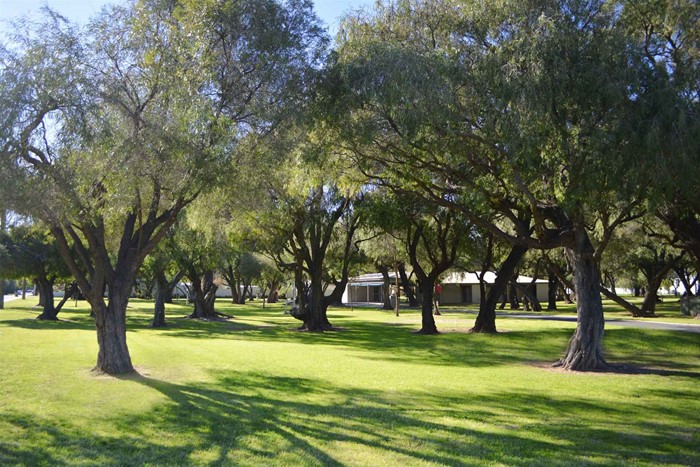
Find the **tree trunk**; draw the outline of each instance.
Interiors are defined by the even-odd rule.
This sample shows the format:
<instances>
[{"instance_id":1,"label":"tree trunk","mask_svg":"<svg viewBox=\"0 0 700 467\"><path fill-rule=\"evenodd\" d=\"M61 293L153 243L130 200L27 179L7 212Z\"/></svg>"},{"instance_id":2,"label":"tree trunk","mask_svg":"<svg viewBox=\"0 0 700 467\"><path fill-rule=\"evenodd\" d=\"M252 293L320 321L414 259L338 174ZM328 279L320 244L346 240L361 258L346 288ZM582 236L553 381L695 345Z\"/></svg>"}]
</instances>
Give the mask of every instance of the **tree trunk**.
<instances>
[{"instance_id":1,"label":"tree trunk","mask_svg":"<svg viewBox=\"0 0 700 467\"><path fill-rule=\"evenodd\" d=\"M0 211L0 232L4 232L6 230L7 218L7 210L3 207ZM5 282L4 279L0 278L0 310L5 308L4 307Z\"/></svg>"},{"instance_id":2,"label":"tree trunk","mask_svg":"<svg viewBox=\"0 0 700 467\"><path fill-rule=\"evenodd\" d=\"M648 281L646 288L646 293L642 305L641 310L645 317L651 317L655 316L655 309L658 299L658 291L661 286L662 281L663 277L657 276Z\"/></svg>"},{"instance_id":3,"label":"tree trunk","mask_svg":"<svg viewBox=\"0 0 700 467\"><path fill-rule=\"evenodd\" d=\"M509 302L511 310L519 310L519 304L517 292L517 275L513 274L511 277L511 281L510 286L508 290L509 294Z\"/></svg>"},{"instance_id":4,"label":"tree trunk","mask_svg":"<svg viewBox=\"0 0 700 467\"><path fill-rule=\"evenodd\" d=\"M42 288L39 283L37 279L34 280L35 289L38 293L38 304L35 306L43 307L44 305L44 293L42 293Z\"/></svg>"},{"instance_id":5,"label":"tree trunk","mask_svg":"<svg viewBox=\"0 0 700 467\"><path fill-rule=\"evenodd\" d=\"M547 310L556 310L557 308L556 302L557 294L558 283L558 279L555 273L550 270L548 277L548 303Z\"/></svg>"},{"instance_id":6,"label":"tree trunk","mask_svg":"<svg viewBox=\"0 0 700 467\"><path fill-rule=\"evenodd\" d=\"M172 289L168 287L170 285L164 273L161 274L156 274L156 285L154 305L154 316L151 325L153 328L164 327L166 326L165 317L165 300L169 290L171 299L172 297Z\"/></svg>"},{"instance_id":7,"label":"tree trunk","mask_svg":"<svg viewBox=\"0 0 700 467\"><path fill-rule=\"evenodd\" d=\"M76 282L66 286L63 298L60 301L55 307L54 311L54 315L57 316L65 304L71 297L75 296L77 297L79 290Z\"/></svg>"},{"instance_id":8,"label":"tree trunk","mask_svg":"<svg viewBox=\"0 0 700 467\"><path fill-rule=\"evenodd\" d=\"M399 274L402 282L404 291L409 302L409 307L414 307L418 305L416 297L412 289L405 269L405 265L401 262L398 267Z\"/></svg>"},{"instance_id":9,"label":"tree trunk","mask_svg":"<svg viewBox=\"0 0 700 467\"><path fill-rule=\"evenodd\" d=\"M629 312L634 317L641 317L645 314L640 308L621 297L609 290L602 286L601 286L599 291L609 299L621 306Z\"/></svg>"},{"instance_id":10,"label":"tree trunk","mask_svg":"<svg viewBox=\"0 0 700 467\"><path fill-rule=\"evenodd\" d=\"M391 303L391 299L390 286L391 288L390 277L388 271L388 267L380 265L376 265L382 275L383 281L383 305L382 310L393 310L394 308Z\"/></svg>"},{"instance_id":11,"label":"tree trunk","mask_svg":"<svg viewBox=\"0 0 700 467\"><path fill-rule=\"evenodd\" d=\"M174 290L174 286L172 286L164 290L163 294L162 299L164 303L169 303L171 304L175 302L173 302Z\"/></svg>"},{"instance_id":12,"label":"tree trunk","mask_svg":"<svg viewBox=\"0 0 700 467\"><path fill-rule=\"evenodd\" d=\"M683 268L674 268L674 272L681 282L686 292L686 296L693 296L693 286L697 280L697 275L695 279L696 280L691 283L686 270Z\"/></svg>"},{"instance_id":13,"label":"tree trunk","mask_svg":"<svg viewBox=\"0 0 700 467\"><path fill-rule=\"evenodd\" d=\"M308 331L319 332L327 331L333 329L327 317L327 304L325 304L322 281L322 270L318 270L312 271L311 280L306 302L306 309L303 317L304 325L299 329Z\"/></svg>"},{"instance_id":14,"label":"tree trunk","mask_svg":"<svg viewBox=\"0 0 700 467\"><path fill-rule=\"evenodd\" d=\"M168 303L173 304L173 299L174 289L182 279L184 277L184 273L182 271L178 271L173 277L170 281L167 281L167 287L162 291L163 295L162 299L164 303ZM164 273L163 275L164 279L165 277Z\"/></svg>"},{"instance_id":15,"label":"tree trunk","mask_svg":"<svg viewBox=\"0 0 700 467\"><path fill-rule=\"evenodd\" d=\"M232 304L239 304L240 300L240 288L239 290L240 284L236 281L234 281L230 286L232 294L232 301L231 299Z\"/></svg>"},{"instance_id":16,"label":"tree trunk","mask_svg":"<svg viewBox=\"0 0 700 467\"><path fill-rule=\"evenodd\" d=\"M668 274L678 263L682 259L682 255L675 257L671 255L663 255L654 265L647 269L645 276L647 280L645 297L641 309L645 316L651 317L655 316L655 308L658 301L658 291L664 279Z\"/></svg>"},{"instance_id":17,"label":"tree trunk","mask_svg":"<svg viewBox=\"0 0 700 467\"><path fill-rule=\"evenodd\" d=\"M399 280L398 265L396 264L394 265L395 269L394 271L395 275L395 304L394 302L395 308L395 316L399 317L400 304L401 292L401 288L399 284Z\"/></svg>"},{"instance_id":18,"label":"tree trunk","mask_svg":"<svg viewBox=\"0 0 700 467\"><path fill-rule=\"evenodd\" d=\"M126 341L126 311L131 283L125 284L120 284L115 281L109 289L109 302L105 304L103 297L91 297L90 303L95 316L95 322L99 348L97 362L95 370L110 374L118 374L129 373L134 371Z\"/></svg>"},{"instance_id":19,"label":"tree trunk","mask_svg":"<svg viewBox=\"0 0 700 467\"><path fill-rule=\"evenodd\" d=\"M278 291L279 287L279 283L274 282L270 284L270 291L268 295L268 303L277 303L278 301L278 297L279 293Z\"/></svg>"},{"instance_id":20,"label":"tree trunk","mask_svg":"<svg viewBox=\"0 0 700 467\"><path fill-rule=\"evenodd\" d=\"M154 305L154 317L151 324L151 327L155 328L166 327L165 316L165 298L161 291L157 289L156 293Z\"/></svg>"},{"instance_id":21,"label":"tree trunk","mask_svg":"<svg viewBox=\"0 0 700 467\"><path fill-rule=\"evenodd\" d=\"M592 371L605 369L609 367L604 357L602 346L604 331L604 320L602 302L600 295L600 281L597 264L594 259L594 249L584 227L577 227L575 232L574 242L565 251L574 273L574 283L577 296L577 327L569 343L565 356L553 365L567 370L582 371Z\"/></svg>"},{"instance_id":22,"label":"tree trunk","mask_svg":"<svg viewBox=\"0 0 700 467\"><path fill-rule=\"evenodd\" d=\"M574 298L568 291L567 293L567 288L563 283L562 285L561 280L559 284L559 289L562 296L565 304L573 304L574 302Z\"/></svg>"},{"instance_id":23,"label":"tree trunk","mask_svg":"<svg viewBox=\"0 0 700 467\"><path fill-rule=\"evenodd\" d=\"M484 299L483 292L478 314L474 325L469 332L474 333L496 333L496 308L500 297L504 295L508 284L508 279L512 277L513 273L528 249L522 246L513 246L508 256L501 266L497 273L494 283Z\"/></svg>"},{"instance_id":24,"label":"tree trunk","mask_svg":"<svg viewBox=\"0 0 700 467\"><path fill-rule=\"evenodd\" d=\"M421 334L437 334L439 333L437 329L433 314L433 292L435 279L428 277L421 280L422 302L422 328L416 333Z\"/></svg>"},{"instance_id":25,"label":"tree trunk","mask_svg":"<svg viewBox=\"0 0 700 467\"><path fill-rule=\"evenodd\" d=\"M218 314L215 310L215 296L217 288L213 281L213 271L205 271L200 278L192 277L192 273L189 274L194 294L194 312L187 317L194 319L215 320L219 318Z\"/></svg>"},{"instance_id":26,"label":"tree trunk","mask_svg":"<svg viewBox=\"0 0 700 467\"><path fill-rule=\"evenodd\" d=\"M244 283L242 283L242 289L238 295L238 302L237 304L243 305L246 303L246 299L247 285Z\"/></svg>"},{"instance_id":27,"label":"tree trunk","mask_svg":"<svg viewBox=\"0 0 700 467\"><path fill-rule=\"evenodd\" d=\"M42 307L42 313L36 318L39 320L57 320L57 312L54 303L53 282L46 277L42 277L37 279L37 283L42 299L43 306Z\"/></svg>"},{"instance_id":28,"label":"tree trunk","mask_svg":"<svg viewBox=\"0 0 700 467\"><path fill-rule=\"evenodd\" d=\"M526 311L530 311L530 310L538 312L542 311L542 307L536 293L536 285L534 282L528 285L524 285L518 284L517 289L522 295L522 300Z\"/></svg>"}]
</instances>

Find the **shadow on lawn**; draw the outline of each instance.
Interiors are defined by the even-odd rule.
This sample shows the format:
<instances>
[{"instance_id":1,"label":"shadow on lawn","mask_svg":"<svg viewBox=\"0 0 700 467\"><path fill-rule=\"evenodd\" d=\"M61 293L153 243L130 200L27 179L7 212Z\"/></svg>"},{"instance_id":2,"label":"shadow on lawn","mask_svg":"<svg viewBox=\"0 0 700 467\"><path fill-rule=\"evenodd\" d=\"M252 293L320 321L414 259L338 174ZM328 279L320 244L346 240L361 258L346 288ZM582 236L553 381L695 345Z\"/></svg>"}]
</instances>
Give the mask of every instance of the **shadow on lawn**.
<instances>
[{"instance_id":1,"label":"shadow on lawn","mask_svg":"<svg viewBox=\"0 0 700 467\"><path fill-rule=\"evenodd\" d=\"M150 328L150 316L138 308L128 315L130 333L150 333L167 337L193 339L221 339L275 342L283 344L323 345L337 346L358 351L357 358L408 363L470 367L492 366L517 363L553 363L564 351L572 330L560 327L514 331L490 335L468 334L464 332L451 332L433 336L415 335L413 323L389 323L377 321L364 321L362 316L343 311L333 316L346 330L326 333L300 333L294 331L299 322L283 314L280 308L222 307L225 313L234 312L239 318L224 322L206 322L182 318L181 306L169 311L168 327L156 329ZM605 343L611 363L636 365L628 374L653 374L698 377L696 363L679 361L677 353L680 349L699 349L697 335L673 332L674 349L668 349L670 331L652 331L629 328L606 329ZM52 322L38 321L32 318L0 321L0 325L43 330L94 330L94 322L85 312L71 311L64 315L67 321ZM644 367L655 368L648 371ZM653 352L648 349L660 349Z\"/></svg>"},{"instance_id":2,"label":"shadow on lawn","mask_svg":"<svg viewBox=\"0 0 700 467\"><path fill-rule=\"evenodd\" d=\"M86 462L104 464L255 464L272 463L314 465L426 463L448 465L478 465L488 462L511 464L556 464L650 462L698 465L700 457L696 450L697 427L687 428L687 412L679 405L665 404L661 407L646 399L599 401L573 397L565 399L548 396L545 389L484 395L458 394L391 393L330 385L313 379L221 372L212 383L178 384L140 376L124 378L162 393L167 400L147 413L113 416L114 435L96 435L78 428L12 414L3 421L12 425L21 442L0 441L0 463L61 464ZM664 411L666 423L646 422L645 414ZM689 400L689 395L668 391L670 400Z\"/></svg>"}]
</instances>

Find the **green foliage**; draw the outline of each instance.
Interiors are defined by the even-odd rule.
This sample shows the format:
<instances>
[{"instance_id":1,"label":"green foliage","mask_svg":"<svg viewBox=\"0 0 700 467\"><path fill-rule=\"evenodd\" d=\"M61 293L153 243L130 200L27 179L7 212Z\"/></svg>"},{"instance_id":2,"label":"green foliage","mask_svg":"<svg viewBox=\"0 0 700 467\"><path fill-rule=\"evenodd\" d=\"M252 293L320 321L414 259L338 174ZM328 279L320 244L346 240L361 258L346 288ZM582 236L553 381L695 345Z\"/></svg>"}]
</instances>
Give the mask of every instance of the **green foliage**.
<instances>
[{"instance_id":1,"label":"green foliage","mask_svg":"<svg viewBox=\"0 0 700 467\"><path fill-rule=\"evenodd\" d=\"M7 232L0 232L0 274L5 277L17 279L26 278L49 277L52 282L60 278L67 279L70 274L60 256L53 239L47 231L37 226L15 226Z\"/></svg>"},{"instance_id":2,"label":"green foliage","mask_svg":"<svg viewBox=\"0 0 700 467\"><path fill-rule=\"evenodd\" d=\"M617 9L609 2L535 0L527 2L433 2L409 1L380 3L372 12L348 16L339 37L337 101L345 112L337 120L338 132L354 144L357 163L369 174L394 187L419 192L435 203L457 206L493 226L497 216L517 209L530 211L541 237L549 226L541 211L544 206L557 206L572 216L613 207L641 195L640 172L633 169L640 153L631 149L639 136L627 124L639 109L631 93L639 87L638 57L630 52L634 45L617 24Z\"/></svg>"},{"instance_id":3,"label":"green foliage","mask_svg":"<svg viewBox=\"0 0 700 467\"><path fill-rule=\"evenodd\" d=\"M700 34L697 29L700 18L700 5L692 0L651 0L646 2L626 1L622 2L621 22L626 31L639 45L644 74L642 87L639 92L639 111L632 123L637 126L643 137L641 150L651 155L642 162L646 165L652 205L679 202L678 198L685 198L693 204L695 189L694 181L698 175L698 148L700 144L700 122L697 117L700 85Z\"/></svg>"}]
</instances>

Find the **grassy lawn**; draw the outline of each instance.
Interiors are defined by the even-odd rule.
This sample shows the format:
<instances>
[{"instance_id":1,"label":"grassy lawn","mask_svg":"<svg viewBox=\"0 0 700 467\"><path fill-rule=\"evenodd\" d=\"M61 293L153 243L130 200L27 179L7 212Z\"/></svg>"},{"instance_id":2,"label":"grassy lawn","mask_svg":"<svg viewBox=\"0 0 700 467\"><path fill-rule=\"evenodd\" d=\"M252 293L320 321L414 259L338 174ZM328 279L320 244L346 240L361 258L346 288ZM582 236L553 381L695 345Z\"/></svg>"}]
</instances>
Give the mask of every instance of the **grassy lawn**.
<instances>
[{"instance_id":1,"label":"grassy lawn","mask_svg":"<svg viewBox=\"0 0 700 467\"><path fill-rule=\"evenodd\" d=\"M499 318L500 335L466 335L474 316L447 310L438 320L441 336L413 335L421 319L415 310L398 316L371 309L334 309L330 313L331 322L345 330L324 335L293 332L298 322L282 313L282 306L235 306L219 303L218 308L237 317L226 323L207 323L181 319L189 308L176 305L168 307L168 329L149 329L150 303L134 300L130 306L128 343L140 376L117 378L93 375L90 370L97 357L96 335L83 302L61 313L62 323L38 322L32 300L8 302L0 314L0 464L134 465L213 464L258 465L510 465L651 464L700 465L700 334L608 327L605 341L609 360L654 368L637 374L582 374L553 371L547 366L562 354L575 323Z\"/></svg>"}]
</instances>

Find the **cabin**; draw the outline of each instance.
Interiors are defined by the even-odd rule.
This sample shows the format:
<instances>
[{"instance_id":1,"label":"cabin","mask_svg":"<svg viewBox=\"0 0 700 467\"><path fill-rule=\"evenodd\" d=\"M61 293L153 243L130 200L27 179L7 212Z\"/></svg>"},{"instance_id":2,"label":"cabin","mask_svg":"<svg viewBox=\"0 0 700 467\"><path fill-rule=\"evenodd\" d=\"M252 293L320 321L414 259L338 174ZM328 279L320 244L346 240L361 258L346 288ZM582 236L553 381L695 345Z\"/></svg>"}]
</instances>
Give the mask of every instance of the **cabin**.
<instances>
[{"instance_id":1,"label":"cabin","mask_svg":"<svg viewBox=\"0 0 700 467\"><path fill-rule=\"evenodd\" d=\"M446 276L441 282L442 288L440 298L440 303L444 305L469 304L479 304L482 300L480 289L478 276L474 273L454 271ZM535 279L525 276L518 276L517 281L518 285L529 288L540 302L547 302L548 298L548 281L541 279ZM487 292L491 284L495 283L496 274L492 272L486 272L484 279ZM518 292L518 297L522 297L522 293Z\"/></svg>"},{"instance_id":2,"label":"cabin","mask_svg":"<svg viewBox=\"0 0 700 467\"><path fill-rule=\"evenodd\" d=\"M479 304L481 300L479 281L477 274L468 272L452 271L440 281L441 286L440 303L446 305L462 305ZM342 299L343 304L366 304L381 305L383 301L384 280L381 273L365 274L350 278ZM540 302L546 302L548 298L548 280L535 279L525 276L518 276L517 283L524 287L529 287L537 297ZM496 278L496 274L492 272L487 272L484 278L487 290ZM395 273L389 273L391 288L395 283ZM416 290L416 295L420 297L420 291ZM518 297L522 297L522 293L518 293Z\"/></svg>"},{"instance_id":3,"label":"cabin","mask_svg":"<svg viewBox=\"0 0 700 467\"><path fill-rule=\"evenodd\" d=\"M384 285L384 280L381 273L374 273L370 274L364 274L356 277L350 278L342 297L342 304L376 304L380 305L383 303ZM394 272L389 273L390 282L393 286L396 281L396 276Z\"/></svg>"}]
</instances>

